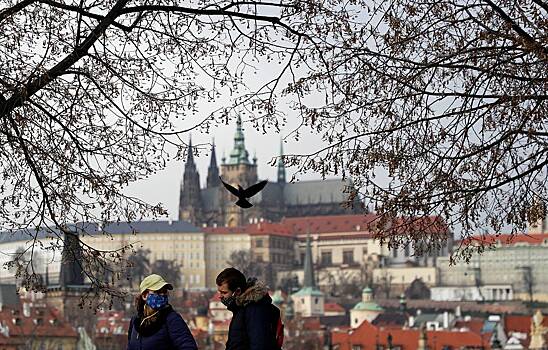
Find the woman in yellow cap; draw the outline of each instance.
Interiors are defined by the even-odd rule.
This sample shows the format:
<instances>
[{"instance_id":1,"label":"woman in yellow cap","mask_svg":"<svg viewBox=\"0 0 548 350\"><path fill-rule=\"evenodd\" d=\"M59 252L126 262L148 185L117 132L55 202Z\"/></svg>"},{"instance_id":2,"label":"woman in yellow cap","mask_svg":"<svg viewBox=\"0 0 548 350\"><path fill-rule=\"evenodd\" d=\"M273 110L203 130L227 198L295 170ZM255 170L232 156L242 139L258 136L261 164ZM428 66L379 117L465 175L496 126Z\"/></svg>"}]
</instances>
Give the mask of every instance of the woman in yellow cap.
<instances>
[{"instance_id":1,"label":"woman in yellow cap","mask_svg":"<svg viewBox=\"0 0 548 350\"><path fill-rule=\"evenodd\" d=\"M160 275L153 274L146 277L140 284L140 294L136 296L135 303L137 315L132 318L130 323L128 335L128 350L197 350L197 345L188 327L183 319L171 306L168 301L168 290L172 290L173 286L165 281Z\"/></svg>"}]
</instances>

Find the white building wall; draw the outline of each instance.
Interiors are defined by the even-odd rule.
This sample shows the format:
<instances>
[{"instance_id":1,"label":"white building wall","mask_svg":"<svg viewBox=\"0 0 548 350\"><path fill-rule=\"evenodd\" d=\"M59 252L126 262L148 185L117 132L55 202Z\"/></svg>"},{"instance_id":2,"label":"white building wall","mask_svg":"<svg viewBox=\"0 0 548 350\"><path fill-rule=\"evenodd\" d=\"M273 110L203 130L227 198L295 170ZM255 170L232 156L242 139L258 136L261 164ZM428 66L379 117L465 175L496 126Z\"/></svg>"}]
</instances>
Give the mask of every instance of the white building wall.
<instances>
[{"instance_id":1,"label":"white building wall","mask_svg":"<svg viewBox=\"0 0 548 350\"><path fill-rule=\"evenodd\" d=\"M475 287L435 287L431 288L431 299L437 301L501 301L514 300L512 285L486 285L479 288Z\"/></svg>"}]
</instances>

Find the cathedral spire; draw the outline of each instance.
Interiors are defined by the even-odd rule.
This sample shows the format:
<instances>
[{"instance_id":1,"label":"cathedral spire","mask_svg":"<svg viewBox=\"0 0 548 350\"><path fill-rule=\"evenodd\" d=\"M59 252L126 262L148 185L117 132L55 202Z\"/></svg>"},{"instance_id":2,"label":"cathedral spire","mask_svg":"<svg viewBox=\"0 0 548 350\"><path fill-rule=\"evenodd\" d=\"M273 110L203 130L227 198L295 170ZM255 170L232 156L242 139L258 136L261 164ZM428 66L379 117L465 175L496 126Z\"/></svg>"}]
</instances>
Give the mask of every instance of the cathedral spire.
<instances>
[{"instance_id":1,"label":"cathedral spire","mask_svg":"<svg viewBox=\"0 0 548 350\"><path fill-rule=\"evenodd\" d=\"M232 165L243 164L250 164L249 159L249 154L245 147L245 140L243 132L242 125L241 117L238 115L236 125L236 130L234 138L234 148L230 153L230 157L228 163Z\"/></svg>"},{"instance_id":2,"label":"cathedral spire","mask_svg":"<svg viewBox=\"0 0 548 350\"><path fill-rule=\"evenodd\" d=\"M219 169L217 163L216 157L215 142L213 138L211 152L210 164L208 168L207 183L207 188L219 187L220 183L219 174Z\"/></svg>"},{"instance_id":3,"label":"cathedral spire","mask_svg":"<svg viewBox=\"0 0 548 350\"><path fill-rule=\"evenodd\" d=\"M187 167L191 167L195 168L194 157L193 159L192 140L190 135L189 138L189 144L187 150L187 157L185 167L185 172Z\"/></svg>"},{"instance_id":4,"label":"cathedral spire","mask_svg":"<svg viewBox=\"0 0 548 350\"><path fill-rule=\"evenodd\" d=\"M285 167L284 163L282 159L283 153L283 141L284 140L280 139L280 158L278 159L277 170L277 182L283 184L287 183L286 182L286 174Z\"/></svg>"},{"instance_id":5,"label":"cathedral spire","mask_svg":"<svg viewBox=\"0 0 548 350\"><path fill-rule=\"evenodd\" d=\"M303 289L308 287L312 288L316 288L312 258L312 252L310 239L310 235L308 232L307 236L304 263L304 278Z\"/></svg>"},{"instance_id":6,"label":"cathedral spire","mask_svg":"<svg viewBox=\"0 0 548 350\"><path fill-rule=\"evenodd\" d=\"M304 261L304 272L303 287L296 293L291 296L294 302L298 300L296 312L300 314L303 317L320 316L324 315L324 304L325 298L323 293L318 289L314 275L311 244L310 237L310 232L307 232L306 247Z\"/></svg>"},{"instance_id":7,"label":"cathedral spire","mask_svg":"<svg viewBox=\"0 0 548 350\"><path fill-rule=\"evenodd\" d=\"M185 164L183 176L183 182L180 193L179 204L179 220L189 221L195 225L202 224L199 221L202 206L199 175L194 161L192 147L192 141L189 137L189 143L187 157Z\"/></svg>"}]
</instances>

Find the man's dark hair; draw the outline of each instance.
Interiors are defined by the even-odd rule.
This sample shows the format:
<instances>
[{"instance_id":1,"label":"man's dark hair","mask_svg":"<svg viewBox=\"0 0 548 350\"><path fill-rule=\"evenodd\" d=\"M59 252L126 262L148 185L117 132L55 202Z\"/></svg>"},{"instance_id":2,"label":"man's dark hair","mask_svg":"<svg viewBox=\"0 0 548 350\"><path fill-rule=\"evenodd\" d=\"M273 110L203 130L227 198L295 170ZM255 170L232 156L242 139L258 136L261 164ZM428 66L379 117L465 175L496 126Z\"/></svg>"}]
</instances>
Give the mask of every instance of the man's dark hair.
<instances>
[{"instance_id":1,"label":"man's dark hair","mask_svg":"<svg viewBox=\"0 0 548 350\"><path fill-rule=\"evenodd\" d=\"M216 285L220 286L225 283L227 283L229 290L233 292L240 288L244 292L247 286L246 279L243 273L238 270L231 267L224 270L217 276L216 281Z\"/></svg>"}]
</instances>

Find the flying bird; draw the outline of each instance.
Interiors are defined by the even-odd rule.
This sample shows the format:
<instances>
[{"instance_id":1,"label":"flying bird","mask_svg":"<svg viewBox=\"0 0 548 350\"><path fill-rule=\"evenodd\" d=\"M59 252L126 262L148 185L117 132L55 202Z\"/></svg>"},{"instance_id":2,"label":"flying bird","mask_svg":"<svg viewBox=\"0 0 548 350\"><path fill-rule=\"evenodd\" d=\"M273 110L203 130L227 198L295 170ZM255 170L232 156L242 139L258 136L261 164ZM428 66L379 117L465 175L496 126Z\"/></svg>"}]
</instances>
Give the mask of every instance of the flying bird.
<instances>
[{"instance_id":1,"label":"flying bird","mask_svg":"<svg viewBox=\"0 0 548 350\"><path fill-rule=\"evenodd\" d=\"M247 199L255 195L261 191L267 184L267 180L264 180L245 189L243 189L239 184L237 189L229 184L223 181L221 177L219 177L224 186L229 192L238 197L238 201L235 204L243 208L249 208L253 206Z\"/></svg>"}]
</instances>

